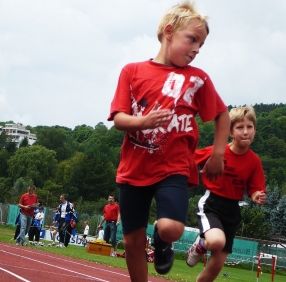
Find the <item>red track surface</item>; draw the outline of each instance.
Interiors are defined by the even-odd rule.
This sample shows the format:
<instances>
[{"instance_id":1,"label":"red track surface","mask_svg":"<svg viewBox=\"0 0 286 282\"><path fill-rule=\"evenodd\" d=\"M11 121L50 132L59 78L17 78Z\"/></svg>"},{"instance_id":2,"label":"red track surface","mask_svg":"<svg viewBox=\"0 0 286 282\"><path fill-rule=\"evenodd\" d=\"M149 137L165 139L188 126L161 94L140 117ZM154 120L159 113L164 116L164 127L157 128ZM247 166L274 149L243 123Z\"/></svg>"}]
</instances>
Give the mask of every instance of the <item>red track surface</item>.
<instances>
[{"instance_id":1,"label":"red track surface","mask_svg":"<svg viewBox=\"0 0 286 282\"><path fill-rule=\"evenodd\" d=\"M127 270L101 265L94 262L89 262L82 260L77 260L54 254L46 253L42 251L29 248L0 243L0 281L11 282L18 281L23 281L27 282L32 281L43 282L47 281L76 282L90 281L107 282L119 281L126 282L130 280ZM149 282L161 282L166 281L164 278L154 277L150 277Z\"/></svg>"}]
</instances>

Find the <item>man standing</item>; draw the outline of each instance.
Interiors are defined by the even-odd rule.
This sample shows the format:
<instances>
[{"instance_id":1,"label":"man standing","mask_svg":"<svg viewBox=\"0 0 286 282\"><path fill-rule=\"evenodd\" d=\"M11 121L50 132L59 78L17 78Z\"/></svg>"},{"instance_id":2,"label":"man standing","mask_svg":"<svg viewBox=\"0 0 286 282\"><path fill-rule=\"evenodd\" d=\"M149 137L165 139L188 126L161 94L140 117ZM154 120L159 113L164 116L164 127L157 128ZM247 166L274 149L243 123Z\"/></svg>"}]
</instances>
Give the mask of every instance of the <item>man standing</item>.
<instances>
[{"instance_id":1,"label":"man standing","mask_svg":"<svg viewBox=\"0 0 286 282\"><path fill-rule=\"evenodd\" d=\"M16 239L16 245L24 245L25 243L25 237L31 225L34 213L34 208L38 206L38 198L35 192L37 188L33 185L29 185L27 189L27 193L24 193L21 197L18 205L21 210L20 213L20 232L17 238Z\"/></svg>"},{"instance_id":2,"label":"man standing","mask_svg":"<svg viewBox=\"0 0 286 282\"><path fill-rule=\"evenodd\" d=\"M115 201L114 195L109 195L108 198L108 203L104 206L103 211L103 218L101 222L98 227L100 228L105 220L106 224L105 222L104 236L104 240L108 243L110 242L112 246L113 250L111 255L114 256L116 255L116 241L117 225L119 224L120 220L120 215L119 206Z\"/></svg>"},{"instance_id":3,"label":"man standing","mask_svg":"<svg viewBox=\"0 0 286 282\"><path fill-rule=\"evenodd\" d=\"M59 241L59 247L63 247L63 246L67 247L70 241L71 233L73 228L70 223L71 223L71 220L75 218L75 213L74 208L72 203L66 200L66 197L63 193L61 196L60 194L60 204L58 207L57 215L56 216L56 220L58 221Z\"/></svg>"}]
</instances>

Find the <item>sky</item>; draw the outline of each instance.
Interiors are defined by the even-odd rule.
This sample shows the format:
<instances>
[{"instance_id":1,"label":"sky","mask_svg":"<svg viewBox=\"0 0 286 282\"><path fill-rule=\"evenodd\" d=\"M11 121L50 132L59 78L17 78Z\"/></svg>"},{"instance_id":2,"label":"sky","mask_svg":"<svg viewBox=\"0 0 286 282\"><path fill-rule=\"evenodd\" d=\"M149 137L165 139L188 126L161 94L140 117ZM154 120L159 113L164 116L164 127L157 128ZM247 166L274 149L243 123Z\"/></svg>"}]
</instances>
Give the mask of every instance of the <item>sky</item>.
<instances>
[{"instance_id":1,"label":"sky","mask_svg":"<svg viewBox=\"0 0 286 282\"><path fill-rule=\"evenodd\" d=\"M111 102L114 94L121 68L127 63L147 60L156 56L160 46L156 36L158 23L167 9L180 2L172 0L111 0L107 1L93 0L0 0L0 121L12 121L32 126L44 125L49 126L58 125L73 128L79 125L95 126L101 121L109 127L113 124L107 121ZM227 105L237 106L246 104L253 105L259 103L286 103L286 0L242 0L238 1L222 0L195 0L197 9L209 18L210 33L197 58L191 64L201 68L209 74L217 90Z\"/></svg>"}]
</instances>

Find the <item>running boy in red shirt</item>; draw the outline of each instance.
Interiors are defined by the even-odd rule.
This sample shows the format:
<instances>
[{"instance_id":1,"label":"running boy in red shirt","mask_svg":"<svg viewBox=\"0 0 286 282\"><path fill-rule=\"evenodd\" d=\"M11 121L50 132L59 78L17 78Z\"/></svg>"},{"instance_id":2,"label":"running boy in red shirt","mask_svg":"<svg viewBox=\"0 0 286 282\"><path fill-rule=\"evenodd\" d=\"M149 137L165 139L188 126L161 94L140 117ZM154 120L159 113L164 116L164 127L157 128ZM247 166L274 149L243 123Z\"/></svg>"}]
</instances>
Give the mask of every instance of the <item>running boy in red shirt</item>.
<instances>
[{"instance_id":1,"label":"running boy in red shirt","mask_svg":"<svg viewBox=\"0 0 286 282\"><path fill-rule=\"evenodd\" d=\"M225 165L223 175L213 180L208 179L204 170L202 170L202 181L207 190L204 196L199 200L198 207L198 219L201 234L188 252L187 264L192 267L199 261L201 257L207 250L211 251L211 256L206 266L197 278L196 282L211 282L216 278L223 266L228 254L232 252L233 241L241 220L239 201L242 200L245 192L251 197L252 201L258 204L262 204L266 201L265 186L265 179L261 161L259 157L249 148L254 139L256 127L256 116L253 107L243 107L233 108L230 112L231 125L230 128L231 143L227 145L224 157ZM203 165L211 155L213 150L213 145L196 151L195 158L198 165Z\"/></svg>"},{"instance_id":2,"label":"running boy in red shirt","mask_svg":"<svg viewBox=\"0 0 286 282\"><path fill-rule=\"evenodd\" d=\"M115 127L126 132L121 151L121 156L116 178L120 191L119 199L125 246L127 264L130 275L131 281L144 282L148 280L148 273L145 250L146 242L146 227L148 223L149 211L152 199L155 198L157 209L157 223L155 227L154 238L155 255L154 264L156 271L161 274L167 273L171 268L174 257L172 242L178 240L183 233L187 215L189 194L189 186L198 183L197 170L193 156L198 140L198 129L195 118L198 113L203 121L214 120L216 125L214 144L214 149L206 165L207 175L211 178L221 174L223 170L223 157L229 131L229 116L225 105L216 91L210 78L203 70L189 65L195 58L204 43L209 31L208 25L205 17L198 13L190 3L186 2L172 7L163 17L159 25L157 35L161 45L159 52L155 58L147 61L127 64L121 71L117 88L111 106L109 120L114 120Z\"/></svg>"}]
</instances>

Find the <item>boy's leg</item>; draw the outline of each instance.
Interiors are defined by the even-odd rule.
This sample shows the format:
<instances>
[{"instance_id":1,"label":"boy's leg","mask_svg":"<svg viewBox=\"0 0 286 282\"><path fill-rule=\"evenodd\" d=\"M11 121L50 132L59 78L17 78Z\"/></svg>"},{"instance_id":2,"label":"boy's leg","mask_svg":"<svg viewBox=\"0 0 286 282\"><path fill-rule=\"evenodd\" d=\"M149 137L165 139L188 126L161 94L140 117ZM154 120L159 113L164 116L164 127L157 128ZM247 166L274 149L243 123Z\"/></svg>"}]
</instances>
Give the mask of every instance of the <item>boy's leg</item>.
<instances>
[{"instance_id":1,"label":"boy's leg","mask_svg":"<svg viewBox=\"0 0 286 282\"><path fill-rule=\"evenodd\" d=\"M131 281L134 282L148 282L148 268L147 264L145 248L146 240L145 228L142 228L124 235L124 244L125 248L126 260Z\"/></svg>"},{"instance_id":2,"label":"boy's leg","mask_svg":"<svg viewBox=\"0 0 286 282\"><path fill-rule=\"evenodd\" d=\"M145 250L146 242L146 228L148 223L149 211L154 192L153 186L143 187L136 187L125 184L119 184L120 193L119 196L119 200L121 219L124 237L125 252L128 269L130 276L130 280L133 282L148 282L148 269Z\"/></svg>"},{"instance_id":3,"label":"boy's leg","mask_svg":"<svg viewBox=\"0 0 286 282\"><path fill-rule=\"evenodd\" d=\"M186 221L188 208L189 190L187 181L187 177L180 175L172 175L161 181L155 185L156 189L155 196L157 208L157 218L158 218L154 234L154 245L155 249L154 258L154 265L157 272L161 274L165 274L171 269L174 258L174 253L172 249L172 243L180 238L184 230L184 226Z\"/></svg>"},{"instance_id":4,"label":"boy's leg","mask_svg":"<svg viewBox=\"0 0 286 282\"><path fill-rule=\"evenodd\" d=\"M220 272L224 265L224 263L228 255L229 254L223 251L219 251L217 252L213 252L207 263L206 267L203 270L198 276L196 282L210 282L214 281Z\"/></svg>"}]
</instances>

